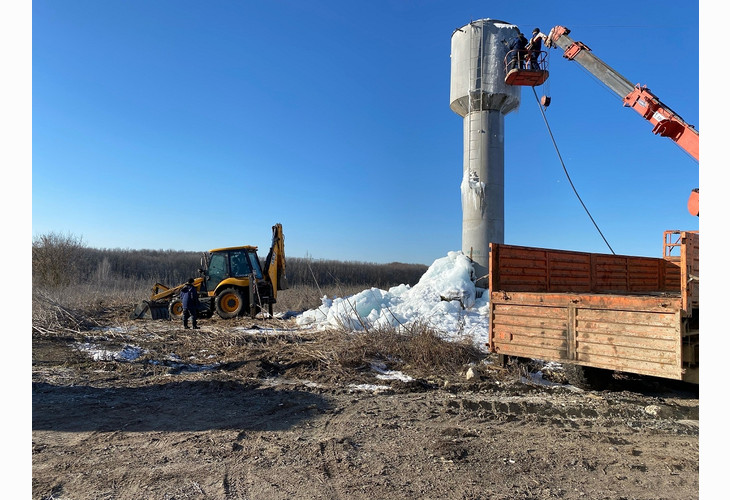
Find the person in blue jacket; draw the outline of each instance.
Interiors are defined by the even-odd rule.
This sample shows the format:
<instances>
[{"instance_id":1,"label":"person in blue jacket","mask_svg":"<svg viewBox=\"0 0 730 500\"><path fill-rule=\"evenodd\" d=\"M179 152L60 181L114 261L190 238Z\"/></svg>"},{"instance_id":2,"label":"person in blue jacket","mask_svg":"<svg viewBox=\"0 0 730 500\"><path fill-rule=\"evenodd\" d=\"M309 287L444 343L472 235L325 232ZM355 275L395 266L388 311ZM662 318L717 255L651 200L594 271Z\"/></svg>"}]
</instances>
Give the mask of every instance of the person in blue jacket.
<instances>
[{"instance_id":1,"label":"person in blue jacket","mask_svg":"<svg viewBox=\"0 0 730 500\"><path fill-rule=\"evenodd\" d=\"M197 290L194 285L194 279L190 278L180 292L183 309L183 325L185 329L189 329L188 322L189 318L192 318L192 329L198 329L197 322L197 312L199 303Z\"/></svg>"},{"instance_id":2,"label":"person in blue jacket","mask_svg":"<svg viewBox=\"0 0 730 500\"><path fill-rule=\"evenodd\" d=\"M511 57L509 64L509 71L516 68L521 69L524 67L524 63L528 41L522 32L518 32L518 35L511 40L509 47L509 53Z\"/></svg>"}]
</instances>

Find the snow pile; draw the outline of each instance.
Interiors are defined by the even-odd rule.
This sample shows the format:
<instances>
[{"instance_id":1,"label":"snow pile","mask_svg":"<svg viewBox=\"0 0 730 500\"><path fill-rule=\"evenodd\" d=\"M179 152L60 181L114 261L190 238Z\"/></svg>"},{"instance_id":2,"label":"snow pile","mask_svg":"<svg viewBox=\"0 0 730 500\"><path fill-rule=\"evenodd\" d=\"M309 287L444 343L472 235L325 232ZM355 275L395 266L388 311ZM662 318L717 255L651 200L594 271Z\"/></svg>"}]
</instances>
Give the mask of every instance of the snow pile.
<instances>
[{"instance_id":1,"label":"snow pile","mask_svg":"<svg viewBox=\"0 0 730 500\"><path fill-rule=\"evenodd\" d=\"M461 252L449 252L447 256L436 260L413 287L402 284L385 291L377 288L371 288L349 297L331 299L326 296L322 298L322 304L319 308L306 311L297 318L298 325L310 325L321 329L343 327L354 331L382 327L404 327L417 322L426 324L437 330L445 340L459 340L467 336L473 338L476 345L484 347L488 340L488 294L482 289L476 288L472 278L474 273L471 261Z\"/></svg>"}]
</instances>

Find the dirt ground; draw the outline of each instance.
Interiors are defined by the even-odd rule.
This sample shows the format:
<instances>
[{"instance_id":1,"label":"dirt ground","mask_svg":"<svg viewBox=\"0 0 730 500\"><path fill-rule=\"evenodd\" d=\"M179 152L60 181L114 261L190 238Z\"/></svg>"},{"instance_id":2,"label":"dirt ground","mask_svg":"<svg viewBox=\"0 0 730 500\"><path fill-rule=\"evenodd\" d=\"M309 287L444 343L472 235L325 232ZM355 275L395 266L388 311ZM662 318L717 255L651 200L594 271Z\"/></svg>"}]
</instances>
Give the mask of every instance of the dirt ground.
<instances>
[{"instance_id":1,"label":"dirt ground","mask_svg":"<svg viewBox=\"0 0 730 500\"><path fill-rule=\"evenodd\" d=\"M690 499L699 497L699 402L696 388L644 379L622 380L606 391L584 391L568 385L547 385L522 377L519 369L503 368L491 359L460 375L407 373L413 380L378 378L384 374L365 366L335 370L327 363L333 356L317 331L298 330L293 320L203 320L201 330L184 330L170 321L133 321L117 315L92 330L34 333L32 408L32 498L37 499L403 499Z\"/></svg>"}]
</instances>

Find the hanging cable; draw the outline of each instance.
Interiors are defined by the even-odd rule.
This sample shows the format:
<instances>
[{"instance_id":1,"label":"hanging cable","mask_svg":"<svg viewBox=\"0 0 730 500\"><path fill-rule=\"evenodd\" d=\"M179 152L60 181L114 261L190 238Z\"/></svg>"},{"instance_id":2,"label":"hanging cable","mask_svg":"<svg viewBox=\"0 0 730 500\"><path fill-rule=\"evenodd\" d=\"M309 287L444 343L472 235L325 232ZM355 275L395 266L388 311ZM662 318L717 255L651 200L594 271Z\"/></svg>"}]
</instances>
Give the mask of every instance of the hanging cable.
<instances>
[{"instance_id":1,"label":"hanging cable","mask_svg":"<svg viewBox=\"0 0 730 500\"><path fill-rule=\"evenodd\" d=\"M571 179L561 155L543 109L534 87L532 87L533 93L550 136L565 174L576 196L593 224L608 247L611 253L615 255L615 253L587 208L577 191Z\"/></svg>"}]
</instances>

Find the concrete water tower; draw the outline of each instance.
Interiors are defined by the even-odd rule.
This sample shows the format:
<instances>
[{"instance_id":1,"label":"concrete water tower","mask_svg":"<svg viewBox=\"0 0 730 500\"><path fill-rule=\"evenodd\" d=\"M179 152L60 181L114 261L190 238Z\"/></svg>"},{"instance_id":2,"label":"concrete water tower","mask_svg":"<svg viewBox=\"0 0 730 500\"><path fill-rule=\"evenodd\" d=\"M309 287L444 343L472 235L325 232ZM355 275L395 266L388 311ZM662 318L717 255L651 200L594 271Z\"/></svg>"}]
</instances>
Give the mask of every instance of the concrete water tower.
<instances>
[{"instance_id":1,"label":"concrete water tower","mask_svg":"<svg viewBox=\"0 0 730 500\"><path fill-rule=\"evenodd\" d=\"M463 117L463 172L461 191L463 217L462 228L462 252L473 260L477 279L485 277L488 273L489 242L504 243L504 116L520 106L520 87L505 84L504 62L510 40L518 33L518 27L500 20L482 19L470 23L454 31L451 38L451 69L450 106L453 111ZM483 279L477 285L487 287Z\"/></svg>"}]
</instances>

